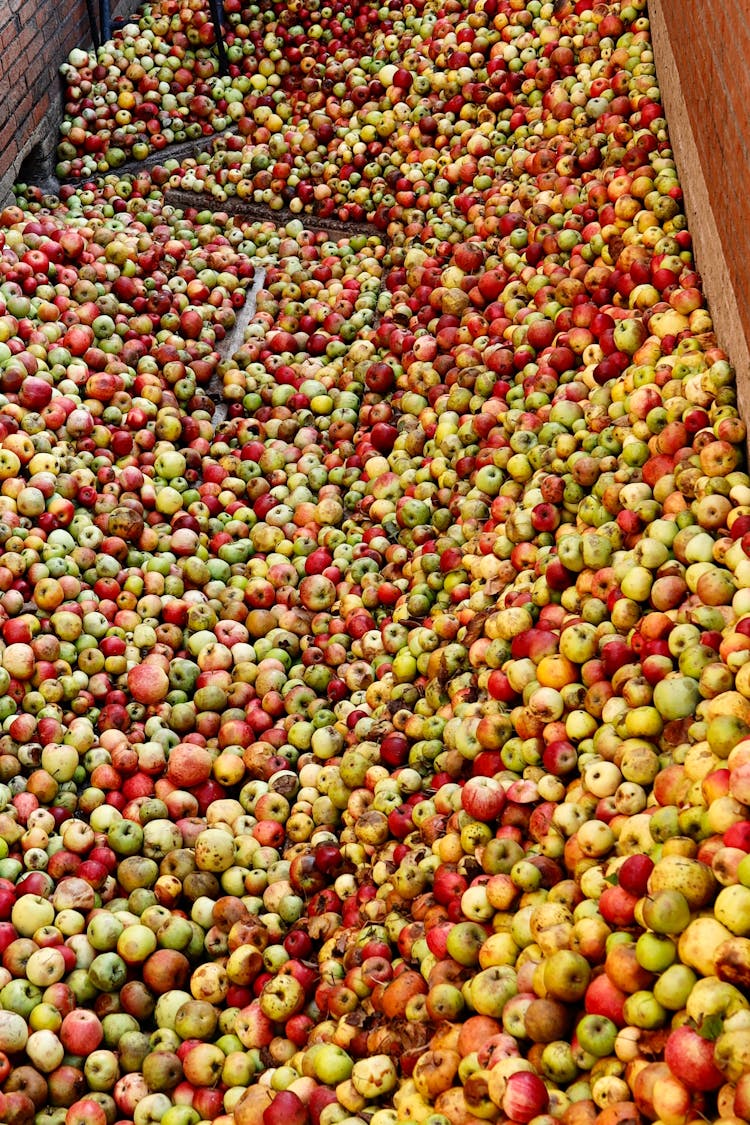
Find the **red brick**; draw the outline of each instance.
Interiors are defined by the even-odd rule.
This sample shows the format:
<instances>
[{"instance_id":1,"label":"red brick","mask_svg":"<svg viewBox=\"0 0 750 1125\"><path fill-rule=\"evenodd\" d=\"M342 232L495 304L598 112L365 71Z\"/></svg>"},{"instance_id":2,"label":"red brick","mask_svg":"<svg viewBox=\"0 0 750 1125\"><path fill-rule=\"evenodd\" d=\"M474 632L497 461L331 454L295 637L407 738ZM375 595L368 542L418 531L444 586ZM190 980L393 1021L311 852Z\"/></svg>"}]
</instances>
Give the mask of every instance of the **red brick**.
<instances>
[{"instance_id":1,"label":"red brick","mask_svg":"<svg viewBox=\"0 0 750 1125\"><path fill-rule=\"evenodd\" d=\"M33 91L28 91L23 97L16 107L16 120L21 128L25 131L28 127L30 117L35 103L37 99Z\"/></svg>"},{"instance_id":2,"label":"red brick","mask_svg":"<svg viewBox=\"0 0 750 1125\"><path fill-rule=\"evenodd\" d=\"M0 149L0 179L4 178L18 155L14 141L17 133L22 151L31 131L43 124L49 150L54 146L56 126L55 115L51 110L50 91L57 99L59 90L57 70L73 47L86 42L90 35L85 0L0 0L0 87L4 96L0 106L0 123L5 140Z\"/></svg>"},{"instance_id":3,"label":"red brick","mask_svg":"<svg viewBox=\"0 0 750 1125\"><path fill-rule=\"evenodd\" d=\"M18 34L18 29L16 24L8 24L0 33L0 50L3 54L2 59L3 64L10 70L15 55L10 49Z\"/></svg>"},{"instance_id":4,"label":"red brick","mask_svg":"<svg viewBox=\"0 0 750 1125\"><path fill-rule=\"evenodd\" d=\"M0 41L7 42L11 41L6 38L9 31L17 35L18 25L17 16L7 8L2 8L0 11Z\"/></svg>"},{"instance_id":5,"label":"red brick","mask_svg":"<svg viewBox=\"0 0 750 1125\"><path fill-rule=\"evenodd\" d=\"M17 57L34 41L35 37L39 34L36 28L33 24L27 24L21 28L16 37L14 48Z\"/></svg>"},{"instance_id":6,"label":"red brick","mask_svg":"<svg viewBox=\"0 0 750 1125\"><path fill-rule=\"evenodd\" d=\"M37 101L31 113L31 120L34 128L41 123L46 115L50 110L49 95L43 94Z\"/></svg>"},{"instance_id":7,"label":"red brick","mask_svg":"<svg viewBox=\"0 0 750 1125\"><path fill-rule=\"evenodd\" d=\"M24 52L22 66L25 81L28 89L33 89L38 79L43 78L41 85L42 90L46 90L49 84L49 69L43 54L36 43L32 43Z\"/></svg>"},{"instance_id":8,"label":"red brick","mask_svg":"<svg viewBox=\"0 0 750 1125\"><path fill-rule=\"evenodd\" d=\"M4 155L15 146L17 153L17 130L15 121L11 117L0 129L0 150Z\"/></svg>"},{"instance_id":9,"label":"red brick","mask_svg":"<svg viewBox=\"0 0 750 1125\"><path fill-rule=\"evenodd\" d=\"M15 22L11 22L4 27L0 32L0 50L6 52L11 46L16 38L18 31L17 26ZM8 57L5 61L10 65L12 58L9 51Z\"/></svg>"}]
</instances>

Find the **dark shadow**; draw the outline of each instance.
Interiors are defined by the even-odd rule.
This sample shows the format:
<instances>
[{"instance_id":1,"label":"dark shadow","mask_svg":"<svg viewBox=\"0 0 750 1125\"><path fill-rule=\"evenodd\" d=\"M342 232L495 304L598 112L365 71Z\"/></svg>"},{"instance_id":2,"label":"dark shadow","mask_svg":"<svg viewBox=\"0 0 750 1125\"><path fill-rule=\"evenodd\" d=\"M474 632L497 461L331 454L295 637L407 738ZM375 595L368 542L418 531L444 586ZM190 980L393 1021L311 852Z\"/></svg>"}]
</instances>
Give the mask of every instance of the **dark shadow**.
<instances>
[{"instance_id":1,"label":"dark shadow","mask_svg":"<svg viewBox=\"0 0 750 1125\"><path fill-rule=\"evenodd\" d=\"M44 141L40 141L33 145L22 161L15 178L18 183L33 185L51 194L56 194L59 190L59 183L55 175L54 160L48 144Z\"/></svg>"},{"instance_id":2,"label":"dark shadow","mask_svg":"<svg viewBox=\"0 0 750 1125\"><path fill-rule=\"evenodd\" d=\"M22 162L18 171L17 179L22 183L36 184L45 179L50 173L50 162L49 155L44 152L44 146L40 143L33 146Z\"/></svg>"}]
</instances>

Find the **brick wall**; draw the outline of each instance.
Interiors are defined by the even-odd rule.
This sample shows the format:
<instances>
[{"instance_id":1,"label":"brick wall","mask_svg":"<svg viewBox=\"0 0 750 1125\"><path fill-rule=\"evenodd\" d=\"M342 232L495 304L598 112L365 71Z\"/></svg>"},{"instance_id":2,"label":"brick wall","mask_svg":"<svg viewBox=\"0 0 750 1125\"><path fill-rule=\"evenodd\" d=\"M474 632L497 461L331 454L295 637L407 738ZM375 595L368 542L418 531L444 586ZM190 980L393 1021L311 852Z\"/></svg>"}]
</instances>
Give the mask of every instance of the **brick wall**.
<instances>
[{"instance_id":1,"label":"brick wall","mask_svg":"<svg viewBox=\"0 0 750 1125\"><path fill-rule=\"evenodd\" d=\"M747 187L750 173L750 73L746 65L750 46L750 30L735 0L712 0L708 3L697 3L693 0L651 0L649 6L657 71L683 189L697 260L721 346L727 350L737 370L743 416L750 417L750 236L750 213Z\"/></svg>"},{"instance_id":2,"label":"brick wall","mask_svg":"<svg viewBox=\"0 0 750 1125\"><path fill-rule=\"evenodd\" d=\"M0 201L6 198L24 159L34 150L41 167L52 171L57 131L62 111L62 89L58 68L74 46L91 44L85 0L0 0ZM138 0L120 0L111 4L114 14L128 14L136 8Z\"/></svg>"}]
</instances>

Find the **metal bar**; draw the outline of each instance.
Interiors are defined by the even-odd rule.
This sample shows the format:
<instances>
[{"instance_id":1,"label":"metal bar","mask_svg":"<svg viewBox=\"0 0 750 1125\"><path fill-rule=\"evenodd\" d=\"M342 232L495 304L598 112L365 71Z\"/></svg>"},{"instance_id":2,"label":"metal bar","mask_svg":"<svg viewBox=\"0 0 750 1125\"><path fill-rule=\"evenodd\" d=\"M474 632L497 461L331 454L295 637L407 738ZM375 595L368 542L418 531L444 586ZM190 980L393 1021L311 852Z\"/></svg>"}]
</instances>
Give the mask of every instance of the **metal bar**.
<instances>
[{"instance_id":1,"label":"metal bar","mask_svg":"<svg viewBox=\"0 0 750 1125\"><path fill-rule=\"evenodd\" d=\"M222 20L222 11L221 0L209 0L209 7L215 35L219 64L219 71L221 75L225 77L229 75L229 64L223 37Z\"/></svg>"},{"instance_id":2,"label":"metal bar","mask_svg":"<svg viewBox=\"0 0 750 1125\"><path fill-rule=\"evenodd\" d=\"M95 50L98 51L100 44L99 34L93 0L86 0L86 6L93 45Z\"/></svg>"},{"instance_id":3,"label":"metal bar","mask_svg":"<svg viewBox=\"0 0 750 1125\"><path fill-rule=\"evenodd\" d=\"M102 34L102 40L106 43L111 39L112 33L112 25L110 0L99 0L101 22Z\"/></svg>"}]
</instances>

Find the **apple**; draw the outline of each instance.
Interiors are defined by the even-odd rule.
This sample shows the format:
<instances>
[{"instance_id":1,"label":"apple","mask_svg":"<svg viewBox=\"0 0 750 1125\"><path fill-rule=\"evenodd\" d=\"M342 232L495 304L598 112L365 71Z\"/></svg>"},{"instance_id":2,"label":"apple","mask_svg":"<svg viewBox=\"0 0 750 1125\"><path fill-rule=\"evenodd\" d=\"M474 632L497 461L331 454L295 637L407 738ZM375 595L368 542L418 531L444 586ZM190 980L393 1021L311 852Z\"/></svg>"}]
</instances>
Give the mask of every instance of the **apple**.
<instances>
[{"instance_id":1,"label":"apple","mask_svg":"<svg viewBox=\"0 0 750 1125\"><path fill-rule=\"evenodd\" d=\"M499 782L489 777L473 777L468 779L462 790L462 806L468 815L479 821L487 822L496 819L501 813L506 801L505 791Z\"/></svg>"},{"instance_id":2,"label":"apple","mask_svg":"<svg viewBox=\"0 0 750 1125\"><path fill-rule=\"evenodd\" d=\"M101 1022L95 1013L83 1008L77 1008L64 1017L60 1030L60 1040L64 1048L71 1054L86 1057L98 1048L103 1038L104 1033Z\"/></svg>"},{"instance_id":3,"label":"apple","mask_svg":"<svg viewBox=\"0 0 750 1125\"><path fill-rule=\"evenodd\" d=\"M508 1076L502 1103L503 1112L513 1121L528 1122L546 1110L549 1100L549 1096L546 1086L540 1077L536 1074L519 1071Z\"/></svg>"},{"instance_id":4,"label":"apple","mask_svg":"<svg viewBox=\"0 0 750 1125\"><path fill-rule=\"evenodd\" d=\"M59 1067L63 1060L65 1049L62 1043L53 1030L38 1030L29 1035L25 1049L30 1061L35 1068L44 1073L49 1073Z\"/></svg>"},{"instance_id":5,"label":"apple","mask_svg":"<svg viewBox=\"0 0 750 1125\"><path fill-rule=\"evenodd\" d=\"M591 976L591 969L586 960L581 955L570 950L561 949L556 951L545 960L543 978L548 995L555 999L568 1003L579 1000L584 996Z\"/></svg>"},{"instance_id":6,"label":"apple","mask_svg":"<svg viewBox=\"0 0 750 1125\"><path fill-rule=\"evenodd\" d=\"M309 1115L307 1107L300 1097L289 1089L277 1092L272 1102L263 1112L263 1125L283 1125L283 1123L291 1123L291 1125L308 1125Z\"/></svg>"},{"instance_id":7,"label":"apple","mask_svg":"<svg viewBox=\"0 0 750 1125\"><path fill-rule=\"evenodd\" d=\"M664 1050L665 1061L675 1077L691 1090L708 1091L718 1088L724 1081L724 1076L714 1062L714 1045L712 1041L703 1037L691 1027L685 1025L672 1031L667 1040Z\"/></svg>"},{"instance_id":8,"label":"apple","mask_svg":"<svg viewBox=\"0 0 750 1125\"><path fill-rule=\"evenodd\" d=\"M647 926L658 934L683 934L690 921L690 906L683 893L676 888L662 890L655 894L651 895L643 901L643 920Z\"/></svg>"},{"instance_id":9,"label":"apple","mask_svg":"<svg viewBox=\"0 0 750 1125\"><path fill-rule=\"evenodd\" d=\"M587 1014L578 1023L576 1027L576 1036L581 1047L587 1052L597 1058L602 1058L612 1054L618 1032L617 1024L603 1015L593 1014Z\"/></svg>"}]
</instances>

